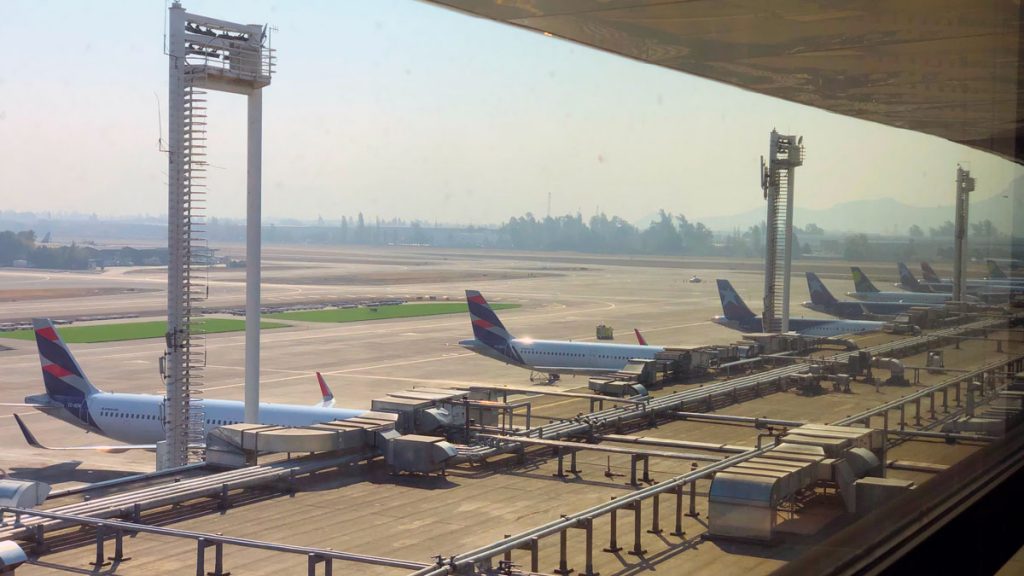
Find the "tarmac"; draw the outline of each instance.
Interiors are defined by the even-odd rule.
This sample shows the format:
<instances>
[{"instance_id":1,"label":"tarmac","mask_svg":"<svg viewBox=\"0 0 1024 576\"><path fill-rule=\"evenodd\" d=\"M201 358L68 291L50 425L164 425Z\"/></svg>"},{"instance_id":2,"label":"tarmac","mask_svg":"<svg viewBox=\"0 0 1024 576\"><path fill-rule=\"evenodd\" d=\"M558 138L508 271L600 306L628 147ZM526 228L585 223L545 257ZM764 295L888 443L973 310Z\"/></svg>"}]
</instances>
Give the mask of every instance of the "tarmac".
<instances>
[{"instance_id":1,"label":"tarmac","mask_svg":"<svg viewBox=\"0 0 1024 576\"><path fill-rule=\"evenodd\" d=\"M650 344L681 346L735 343L742 335L708 321L722 312L713 278L728 278L754 311L759 310L762 281L756 261L731 261L606 258L572 254L499 253L406 247L353 249L265 247L264 305L388 297L462 300L464 288L478 289L492 302L514 302L522 306L499 314L513 335L553 339L594 340L596 324L613 325L617 342L634 343L632 328L640 329ZM201 506L169 523L172 527L425 562L466 551L634 490L627 485L629 456L584 451L579 454L579 474L557 479L550 449L537 448L522 466L507 458L491 464L456 466L444 477L391 477L380 464L363 464L306 478L294 495L270 493L224 512ZM320 399L313 371L321 371L334 390L338 407L369 408L371 398L417 386L530 385L529 373L463 350L456 342L472 336L467 316L459 314L345 324L289 322L291 326L262 333L261 400L312 405ZM643 573L766 574L848 524L835 494L822 495L820 504L779 518L783 541L775 546L704 540L707 482L698 483L698 518L686 518L683 537L669 535L675 502L661 499L663 534L644 534L645 555L596 553L596 569L606 575ZM25 445L11 415L20 413L42 443L62 446L108 442L27 408L0 405L0 474L46 481L60 488L153 470L153 453L46 452ZM36 314L67 318L106 314L155 315L165 302L162 269L109 269L99 274L0 269L0 285L30 290L41 287L137 289L127 293L0 302L0 323ZM109 391L163 394L157 365L162 339L70 346L94 385ZM718 413L829 423L914 391L903 387L876 387L857 382L852 393L806 397L781 392L731 406ZM117 575L194 572L195 543L139 533L125 543L132 559L112 567ZM206 398L242 399L244 335L233 333L207 337L208 363L203 382ZM0 351L0 403L16 403L43 390L34 342L0 340L13 350ZM754 446L758 431L748 426L676 421L642 432L644 436ZM950 466L982 446L971 442L908 441L889 451L889 459ZM305 569L305 558L229 547L224 562L234 574L298 573ZM52 552L18 574L89 573L89 546ZM946 367L970 368L1020 350L1017 345L997 354L993 342L969 341L945 351ZM242 270L211 272L211 307L242 305ZM538 423L587 411L586 400L535 396L533 413ZM846 262L801 262L799 266L817 270L837 296L852 288ZM651 474L656 481L689 471L690 461L652 458ZM548 574L558 565L556 538L542 541L540 571ZM802 273L794 276L793 316L820 316L797 305L807 297ZM334 566L340 573L403 574L401 569L346 564ZM933 473L891 469L890 476L926 483ZM595 522L595 547L608 543L608 521ZM586 387L587 379L564 377L557 389ZM619 515L619 539L632 532L632 518ZM569 550L582 549L582 531L569 531ZM892 336L876 334L856 338L864 346ZM923 354L902 359L907 366L924 366ZM921 387L943 377L921 371ZM516 552L514 561L528 565L526 552ZM665 388L666 392L700 386L694 383ZM703 284L685 282L692 274L704 278ZM877 286L890 281L879 268Z\"/></svg>"}]
</instances>

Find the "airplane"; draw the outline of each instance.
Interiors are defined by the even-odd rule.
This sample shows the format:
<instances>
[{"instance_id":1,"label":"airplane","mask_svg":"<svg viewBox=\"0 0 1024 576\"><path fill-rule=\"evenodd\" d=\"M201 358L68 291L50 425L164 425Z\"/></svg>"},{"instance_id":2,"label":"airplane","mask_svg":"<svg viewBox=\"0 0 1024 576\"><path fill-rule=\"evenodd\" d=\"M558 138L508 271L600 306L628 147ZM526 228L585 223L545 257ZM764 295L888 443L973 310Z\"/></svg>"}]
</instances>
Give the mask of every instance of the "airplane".
<instances>
[{"instance_id":1,"label":"airplane","mask_svg":"<svg viewBox=\"0 0 1024 576\"><path fill-rule=\"evenodd\" d=\"M952 299L951 294L920 292L894 291L880 291L859 267L853 266L851 270L855 286L855 291L846 293L846 295L865 302L895 302L915 305L940 305Z\"/></svg>"},{"instance_id":2,"label":"airplane","mask_svg":"<svg viewBox=\"0 0 1024 576\"><path fill-rule=\"evenodd\" d=\"M49 319L32 319L42 370L45 393L26 397L24 404L82 429L126 444L101 446L49 447L38 443L19 416L15 417L27 441L37 448L72 450L88 449L117 452L133 449L155 450L157 442L165 439L165 399L162 395L104 392L93 385ZM334 397L321 374L317 373L323 397L322 401L312 406L266 403L259 404L259 424L303 426L358 417L368 410L333 408ZM203 434L217 426L244 422L244 403L240 401L204 399L199 403L205 419Z\"/></svg>"},{"instance_id":3,"label":"airplane","mask_svg":"<svg viewBox=\"0 0 1024 576\"><path fill-rule=\"evenodd\" d=\"M461 346L478 354L538 373L547 374L549 384L558 380L560 375L594 375L614 373L622 370L632 359L652 359L665 348L655 346L545 340L512 337L480 292L466 289L466 295L474 338L460 341Z\"/></svg>"},{"instance_id":4,"label":"airplane","mask_svg":"<svg viewBox=\"0 0 1024 576\"><path fill-rule=\"evenodd\" d=\"M1024 283L1024 278L1008 277L994 260L986 260L988 275L986 278L978 279L967 279L968 287L977 287L982 288L1011 286L1016 287ZM920 263L924 282L930 284L947 284L951 286L953 282L951 278L940 278L931 267L928 262L923 261Z\"/></svg>"},{"instance_id":5,"label":"airplane","mask_svg":"<svg viewBox=\"0 0 1024 576\"><path fill-rule=\"evenodd\" d=\"M1014 282L991 280L970 279L966 281L967 294L963 295L965 301L977 300L979 298L989 300L994 298L1007 297L1012 292L1024 289L1024 285ZM907 290L918 293L934 293L951 297L953 290L953 282L919 282L903 261L897 264L900 280L896 285Z\"/></svg>"},{"instance_id":6,"label":"airplane","mask_svg":"<svg viewBox=\"0 0 1024 576\"><path fill-rule=\"evenodd\" d=\"M1012 276L1014 272L1018 272L1024 269L1024 262L1018 259L1008 258L997 258L993 257L988 259L998 264L1002 267L1006 267L1010 272Z\"/></svg>"},{"instance_id":7,"label":"airplane","mask_svg":"<svg viewBox=\"0 0 1024 576\"><path fill-rule=\"evenodd\" d=\"M713 317L712 321L725 327L747 333L764 331L762 318L751 311L734 289L728 280L718 279L717 283L724 315ZM853 333L876 331L882 328L883 322L878 321L789 318L789 330L798 334L810 336L834 336Z\"/></svg>"},{"instance_id":8,"label":"airplane","mask_svg":"<svg viewBox=\"0 0 1024 576\"><path fill-rule=\"evenodd\" d=\"M834 316L847 319L878 319L878 317L890 317L916 306L925 306L934 307L942 304L918 304L907 302L840 301L835 298L815 273L807 271L806 276L811 300L802 304L806 308Z\"/></svg>"}]
</instances>

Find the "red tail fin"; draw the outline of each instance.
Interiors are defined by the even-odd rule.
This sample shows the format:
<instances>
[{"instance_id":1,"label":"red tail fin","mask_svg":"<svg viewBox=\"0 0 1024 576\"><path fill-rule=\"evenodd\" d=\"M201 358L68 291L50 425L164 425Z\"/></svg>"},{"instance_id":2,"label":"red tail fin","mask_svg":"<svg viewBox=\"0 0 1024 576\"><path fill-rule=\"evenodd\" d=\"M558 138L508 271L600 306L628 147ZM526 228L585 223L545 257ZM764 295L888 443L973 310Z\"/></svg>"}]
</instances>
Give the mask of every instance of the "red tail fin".
<instances>
[{"instance_id":1,"label":"red tail fin","mask_svg":"<svg viewBox=\"0 0 1024 576\"><path fill-rule=\"evenodd\" d=\"M638 329L634 328L634 331L639 344L642 345L647 345L647 343L645 339L639 331Z\"/></svg>"},{"instance_id":2,"label":"red tail fin","mask_svg":"<svg viewBox=\"0 0 1024 576\"><path fill-rule=\"evenodd\" d=\"M317 378L323 398L323 402L329 402L333 400L334 396L332 392L328 386L325 380L318 370L316 373Z\"/></svg>"}]
</instances>

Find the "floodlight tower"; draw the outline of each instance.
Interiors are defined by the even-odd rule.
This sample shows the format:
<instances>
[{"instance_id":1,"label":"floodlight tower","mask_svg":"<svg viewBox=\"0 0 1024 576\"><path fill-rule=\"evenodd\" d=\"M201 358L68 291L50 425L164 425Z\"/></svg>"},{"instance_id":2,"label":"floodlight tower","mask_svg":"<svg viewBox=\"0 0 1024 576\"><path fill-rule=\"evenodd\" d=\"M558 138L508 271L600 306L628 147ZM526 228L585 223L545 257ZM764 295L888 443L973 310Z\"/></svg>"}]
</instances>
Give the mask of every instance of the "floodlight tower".
<instances>
[{"instance_id":1,"label":"floodlight tower","mask_svg":"<svg viewBox=\"0 0 1024 576\"><path fill-rule=\"evenodd\" d=\"M205 193L205 90L216 90L245 95L248 101L246 330L245 421L254 422L258 419L259 385L259 352L261 183L262 89L270 84L274 63L273 50L267 46L265 26L239 24L188 13L176 0L169 9L168 52L169 57L168 274L168 330L162 368L166 388L165 415L166 442L158 451L158 468L178 466L203 456L193 448L204 441L201 395L201 375L205 362L197 305L207 296L204 275L210 255L203 236Z\"/></svg>"},{"instance_id":2,"label":"floodlight tower","mask_svg":"<svg viewBox=\"0 0 1024 576\"><path fill-rule=\"evenodd\" d=\"M956 174L955 233L954 231L955 249L953 285L953 300L960 302L966 295L965 271L967 262L967 249L966 251L969 205L969 193L975 190L975 179L970 175L970 171L964 169L958 164Z\"/></svg>"},{"instance_id":3,"label":"floodlight tower","mask_svg":"<svg viewBox=\"0 0 1024 576\"><path fill-rule=\"evenodd\" d=\"M795 168L802 165L803 159L802 137L791 135L780 135L773 129L770 135L770 148L768 165L761 157L761 185L767 204L763 320L763 329L767 332L787 332L789 328L789 304L792 251L792 237L793 201Z\"/></svg>"}]
</instances>

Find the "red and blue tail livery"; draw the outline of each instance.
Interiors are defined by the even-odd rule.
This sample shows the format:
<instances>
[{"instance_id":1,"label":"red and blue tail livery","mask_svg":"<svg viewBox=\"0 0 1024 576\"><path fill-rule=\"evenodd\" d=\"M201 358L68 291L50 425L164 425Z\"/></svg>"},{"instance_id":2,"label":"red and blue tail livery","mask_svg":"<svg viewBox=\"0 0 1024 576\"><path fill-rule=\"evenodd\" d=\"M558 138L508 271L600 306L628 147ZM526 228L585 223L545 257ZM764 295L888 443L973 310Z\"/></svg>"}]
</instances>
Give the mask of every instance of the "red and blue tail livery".
<instances>
[{"instance_id":1,"label":"red and blue tail livery","mask_svg":"<svg viewBox=\"0 0 1024 576\"><path fill-rule=\"evenodd\" d=\"M55 408L63 408L67 413L64 418L77 425L83 425L98 431L96 424L91 415L88 405L89 397L99 392L88 379L60 336L51 320L47 319L33 319L33 324L48 404Z\"/></svg>"},{"instance_id":2,"label":"red and blue tail livery","mask_svg":"<svg viewBox=\"0 0 1024 576\"><path fill-rule=\"evenodd\" d=\"M514 338L507 330L481 293L474 290L465 290L474 337L478 341L503 357L511 363L522 364L523 360L514 347L509 344Z\"/></svg>"},{"instance_id":3,"label":"red and blue tail livery","mask_svg":"<svg viewBox=\"0 0 1024 576\"><path fill-rule=\"evenodd\" d=\"M61 450L96 450L115 452L136 449L154 450L157 442L166 438L165 419L166 409L164 395L104 392L92 385L50 319L34 319L33 323L42 372L45 393L26 397L24 402L46 414L81 428L125 444L60 447L48 447L39 442L20 418L15 417L27 443L37 448ZM288 426L302 426L357 417L367 412L360 409L333 408L334 397L321 375L317 373L323 399L312 407L289 404L260 403L258 423ZM239 401L204 399L194 404L196 415L202 414L204 433L218 426L241 423L244 419L244 405Z\"/></svg>"}]
</instances>

